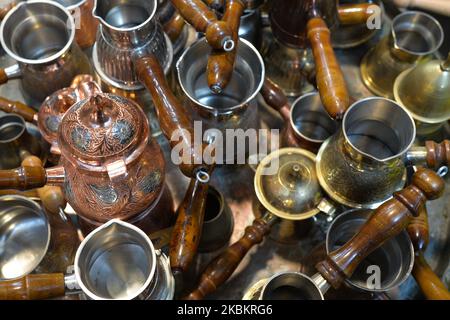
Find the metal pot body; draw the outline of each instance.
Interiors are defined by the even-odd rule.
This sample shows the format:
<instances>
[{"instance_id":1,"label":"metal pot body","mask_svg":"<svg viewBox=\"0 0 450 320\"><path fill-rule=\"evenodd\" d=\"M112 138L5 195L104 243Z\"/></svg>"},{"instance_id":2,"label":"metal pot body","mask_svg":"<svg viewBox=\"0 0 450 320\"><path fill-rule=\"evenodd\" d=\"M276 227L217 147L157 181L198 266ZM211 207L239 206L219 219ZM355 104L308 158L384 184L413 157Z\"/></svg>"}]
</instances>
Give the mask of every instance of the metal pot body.
<instances>
[{"instance_id":1,"label":"metal pot body","mask_svg":"<svg viewBox=\"0 0 450 320\"><path fill-rule=\"evenodd\" d=\"M354 289L371 292L384 292L395 288L402 284L410 275L414 262L414 250L410 239L405 230L400 234L386 242L379 248L370 254L358 267L350 278L346 280L347 285ZM326 242L326 247L327 253L337 250L340 246L348 241L358 232L361 227L370 217L372 213L372 210L356 209L341 214L334 220L327 233ZM378 283L370 278L379 279ZM378 275L374 272L379 272Z\"/></svg>"},{"instance_id":2,"label":"metal pot body","mask_svg":"<svg viewBox=\"0 0 450 320\"><path fill-rule=\"evenodd\" d=\"M375 208L391 197L393 193L404 186L406 175L404 156L411 146L415 138L415 126L413 120L407 111L393 101L375 97L361 100L352 105L347 111L342 123L342 129L323 144L318 153L316 167L319 181L322 187L332 199L343 205L355 208Z\"/></svg>"},{"instance_id":3,"label":"metal pot body","mask_svg":"<svg viewBox=\"0 0 450 320\"><path fill-rule=\"evenodd\" d=\"M47 215L40 205L28 198L16 195L0 196L0 224L2 248L0 252L0 280L6 280L20 278L32 272L41 273L64 273L69 265L73 264L76 249L79 242L76 230L69 218L62 213L53 215Z\"/></svg>"},{"instance_id":4,"label":"metal pot body","mask_svg":"<svg viewBox=\"0 0 450 320\"><path fill-rule=\"evenodd\" d=\"M82 73L86 74L91 73L91 70L88 59L80 49L74 40L75 30L73 19L69 12L59 4L51 2L41 2L24 2L20 4L7 14L1 25L1 39L2 45L8 55L18 61L18 67L7 76L14 77L20 75L23 90L32 98L38 101L42 101L52 93L62 88L69 86L75 76Z\"/></svg>"},{"instance_id":5,"label":"metal pot body","mask_svg":"<svg viewBox=\"0 0 450 320\"><path fill-rule=\"evenodd\" d=\"M159 251L154 249L152 242L144 232L135 226L119 220L112 220L89 234L81 244L77 251L74 266L76 281L79 286L88 299L101 300L133 299L144 300L167 300L173 298L174 290L174 283L167 257ZM128 270L124 274L123 270Z\"/></svg>"},{"instance_id":6,"label":"metal pot body","mask_svg":"<svg viewBox=\"0 0 450 320\"><path fill-rule=\"evenodd\" d=\"M245 152L241 152L243 148L233 142L234 146L223 145L223 149L217 137L218 135L223 138L222 142L229 142L234 139L226 139L227 129L231 129L233 134L238 134L237 128L246 131L250 129L257 129L259 125L257 109L257 96L262 86L265 75L264 63L258 51L245 39L240 39L238 47L234 72L229 84L222 94L218 95L213 93L209 88L206 75L207 63L210 48L204 37L196 42L185 51L177 63L178 82L187 102L193 112L192 120L201 121L202 129L208 132L200 132L207 142L218 142L218 150L222 151L223 157L215 155L219 164L228 163L235 163L237 156L249 154L249 144L245 144ZM257 137L256 131L254 131L256 137L250 141L256 141ZM234 152L227 153L232 147Z\"/></svg>"}]
</instances>

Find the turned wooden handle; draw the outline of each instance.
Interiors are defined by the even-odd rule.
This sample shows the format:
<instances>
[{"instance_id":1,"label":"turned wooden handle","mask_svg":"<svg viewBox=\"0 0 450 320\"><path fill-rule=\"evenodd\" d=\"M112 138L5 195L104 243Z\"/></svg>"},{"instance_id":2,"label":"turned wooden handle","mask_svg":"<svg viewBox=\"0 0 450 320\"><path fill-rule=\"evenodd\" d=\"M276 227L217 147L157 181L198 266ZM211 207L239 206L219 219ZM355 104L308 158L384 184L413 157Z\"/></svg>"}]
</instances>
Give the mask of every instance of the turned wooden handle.
<instances>
[{"instance_id":1,"label":"turned wooden handle","mask_svg":"<svg viewBox=\"0 0 450 320\"><path fill-rule=\"evenodd\" d=\"M0 85L3 84L7 83L9 79L9 78L5 70L0 68Z\"/></svg>"},{"instance_id":2,"label":"turned wooden handle","mask_svg":"<svg viewBox=\"0 0 450 320\"><path fill-rule=\"evenodd\" d=\"M270 107L279 112L285 121L289 123L290 119L290 105L287 98L284 93L283 90L268 78L265 78L262 88L260 92L264 100Z\"/></svg>"},{"instance_id":3,"label":"turned wooden handle","mask_svg":"<svg viewBox=\"0 0 450 320\"><path fill-rule=\"evenodd\" d=\"M309 20L307 24L307 36L311 46L316 66L316 79L318 90L320 94L323 105L331 117L337 119L341 119L349 105L349 96L344 78L342 72L338 63L331 44L330 32L324 20L319 17L314 17Z\"/></svg>"},{"instance_id":4,"label":"turned wooden handle","mask_svg":"<svg viewBox=\"0 0 450 320\"><path fill-rule=\"evenodd\" d=\"M35 117L37 113L35 110L23 103L22 102L9 100L5 98L0 97L0 110L1 110L8 113L14 113L19 115L23 117L26 121L30 122L34 122L36 121Z\"/></svg>"},{"instance_id":5,"label":"turned wooden handle","mask_svg":"<svg viewBox=\"0 0 450 320\"><path fill-rule=\"evenodd\" d=\"M60 208L64 209L67 203L61 188L57 186L50 186L46 185L41 188L37 189L37 193L43 205L47 212L54 214L58 214L60 209ZM42 161L38 157L34 156L28 156L22 161L21 165L27 167L43 167Z\"/></svg>"},{"instance_id":6,"label":"turned wooden handle","mask_svg":"<svg viewBox=\"0 0 450 320\"><path fill-rule=\"evenodd\" d=\"M419 215L412 218L407 228L407 231L410 238L414 247L415 251L425 251L428 245L429 241L429 231L428 216L426 206L424 206L419 209Z\"/></svg>"},{"instance_id":7,"label":"turned wooden handle","mask_svg":"<svg viewBox=\"0 0 450 320\"><path fill-rule=\"evenodd\" d=\"M338 6L338 11L340 23L344 25L362 24L366 23L371 16L375 14L381 10L378 6L372 3L361 3L359 4L343 4Z\"/></svg>"},{"instance_id":8,"label":"turned wooden handle","mask_svg":"<svg viewBox=\"0 0 450 320\"><path fill-rule=\"evenodd\" d=\"M425 259L421 252L415 256L414 266L412 272L412 274L426 298L430 300L450 300L450 293L446 287L439 278L434 272L428 264Z\"/></svg>"},{"instance_id":9,"label":"turned wooden handle","mask_svg":"<svg viewBox=\"0 0 450 320\"><path fill-rule=\"evenodd\" d=\"M169 141L172 148L173 148L181 143L192 151L188 156L192 160L183 162L179 167L185 175L189 177L193 177L194 173L200 165L195 164L199 162L193 159L197 158L202 159L201 155L196 155L195 150L200 149L201 153L203 148L194 148L194 138L192 124L191 120L188 115L186 110L180 103L171 90L165 78L163 70L158 61L154 55L149 55L135 59L135 67L138 77L144 84L149 91L154 103L162 132ZM176 134L179 139L171 139ZM183 159L186 155L182 154Z\"/></svg>"},{"instance_id":10,"label":"turned wooden handle","mask_svg":"<svg viewBox=\"0 0 450 320\"><path fill-rule=\"evenodd\" d=\"M65 292L64 274L31 274L21 278L13 280L0 281L0 300L36 300L54 298L64 296Z\"/></svg>"},{"instance_id":11,"label":"turned wooden handle","mask_svg":"<svg viewBox=\"0 0 450 320\"><path fill-rule=\"evenodd\" d=\"M42 187L46 184L46 172L44 168L40 167L31 167L25 166L10 170L0 170L0 189L15 189L24 190Z\"/></svg>"},{"instance_id":12,"label":"turned wooden handle","mask_svg":"<svg viewBox=\"0 0 450 320\"><path fill-rule=\"evenodd\" d=\"M182 202L177 211L178 216L172 234L170 244L170 263L173 274L183 275L191 264L197 252L198 245L200 240L204 217L206 200L209 187L209 173L204 180L192 178L188 189Z\"/></svg>"},{"instance_id":13,"label":"turned wooden handle","mask_svg":"<svg viewBox=\"0 0 450 320\"><path fill-rule=\"evenodd\" d=\"M230 51L225 51L218 49L213 50L208 59L207 70L207 79L209 88L216 93L221 93L227 86L231 78L233 73L236 55L237 45ZM232 39L236 45L239 39L238 34L240 23L240 18L244 11L246 5L239 0L228 0L226 6L223 21L227 22L232 34Z\"/></svg>"},{"instance_id":14,"label":"turned wooden handle","mask_svg":"<svg viewBox=\"0 0 450 320\"><path fill-rule=\"evenodd\" d=\"M232 40L232 33L225 21L218 21L216 15L209 9L207 5L200 0L171 0L172 3L177 10L189 24L190 24L199 32L205 33L206 39L212 48L221 49L232 50L234 46L234 42Z\"/></svg>"},{"instance_id":15,"label":"turned wooden handle","mask_svg":"<svg viewBox=\"0 0 450 320\"><path fill-rule=\"evenodd\" d=\"M185 22L183 18L179 13L175 13L171 19L165 23L163 27L164 31L168 36L172 42L176 41L179 37L182 32L185 25Z\"/></svg>"},{"instance_id":16,"label":"turned wooden handle","mask_svg":"<svg viewBox=\"0 0 450 320\"><path fill-rule=\"evenodd\" d=\"M249 250L255 245L259 244L270 231L270 225L262 219L258 219L253 222L253 224L245 229L245 233L242 238L228 248L209 264L201 276L199 283L195 289L184 299L188 300L200 300L213 292L229 278L233 273Z\"/></svg>"},{"instance_id":17,"label":"turned wooden handle","mask_svg":"<svg viewBox=\"0 0 450 320\"><path fill-rule=\"evenodd\" d=\"M442 166L448 166L450 163L450 140L445 140L439 144L433 141L426 141L425 145L427 150L427 154L426 158L427 166L430 168L437 169Z\"/></svg>"},{"instance_id":18,"label":"turned wooden handle","mask_svg":"<svg viewBox=\"0 0 450 320\"><path fill-rule=\"evenodd\" d=\"M381 205L353 238L337 250L330 253L325 260L315 266L325 279L335 288L339 288L343 281L351 276L360 262L364 260L369 254L382 245L386 241L399 234L402 230L406 228L412 217L418 215L420 207L424 205L426 201L438 198L443 192L445 184L443 180L433 171L428 169L419 168L412 178L412 184L398 192L394 193L393 198Z\"/></svg>"}]
</instances>

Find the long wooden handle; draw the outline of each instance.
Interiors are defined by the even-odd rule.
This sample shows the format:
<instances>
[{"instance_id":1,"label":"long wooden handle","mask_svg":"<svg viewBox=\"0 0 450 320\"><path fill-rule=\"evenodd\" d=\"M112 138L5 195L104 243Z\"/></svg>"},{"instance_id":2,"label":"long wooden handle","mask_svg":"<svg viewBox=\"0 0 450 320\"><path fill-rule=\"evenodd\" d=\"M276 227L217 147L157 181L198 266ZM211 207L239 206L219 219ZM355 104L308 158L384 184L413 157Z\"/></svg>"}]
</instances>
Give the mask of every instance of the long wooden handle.
<instances>
[{"instance_id":1,"label":"long wooden handle","mask_svg":"<svg viewBox=\"0 0 450 320\"><path fill-rule=\"evenodd\" d=\"M378 6L372 3L362 3L358 4L343 4L338 6L338 12L340 23L344 25L363 24L367 22L369 18L381 10Z\"/></svg>"},{"instance_id":2,"label":"long wooden handle","mask_svg":"<svg viewBox=\"0 0 450 320\"><path fill-rule=\"evenodd\" d=\"M197 252L198 245L200 240L204 217L206 200L209 187L209 173L203 172L199 172L199 178L192 178L188 189L182 202L177 211L178 216L171 237L169 254L172 272L178 279L187 271L193 260Z\"/></svg>"},{"instance_id":3,"label":"long wooden handle","mask_svg":"<svg viewBox=\"0 0 450 320\"><path fill-rule=\"evenodd\" d=\"M316 66L316 80L318 89L321 97L322 103L331 117L337 119L341 119L349 106L350 101L348 92L344 78L331 44L330 32L324 20L319 17L314 17L309 20L307 24L307 36L311 46Z\"/></svg>"},{"instance_id":4,"label":"long wooden handle","mask_svg":"<svg viewBox=\"0 0 450 320\"><path fill-rule=\"evenodd\" d=\"M189 300L200 300L209 294L217 290L219 286L226 282L236 269L249 250L254 246L262 242L264 238L270 231L270 225L263 219L258 219L253 222L253 224L245 229L245 233L242 238L228 248L209 264L201 276L199 283L195 289L184 299Z\"/></svg>"},{"instance_id":5,"label":"long wooden handle","mask_svg":"<svg viewBox=\"0 0 450 320\"><path fill-rule=\"evenodd\" d=\"M425 259L421 252L416 255L413 269L412 274L426 298L430 300L450 300L450 293L446 287L439 278L434 272L428 264Z\"/></svg>"},{"instance_id":6,"label":"long wooden handle","mask_svg":"<svg viewBox=\"0 0 450 320\"><path fill-rule=\"evenodd\" d=\"M442 15L450 16L450 2L447 0L394 0L394 2L397 6L406 8L411 7L428 10Z\"/></svg>"},{"instance_id":7,"label":"long wooden handle","mask_svg":"<svg viewBox=\"0 0 450 320\"><path fill-rule=\"evenodd\" d=\"M281 88L279 87L268 78L265 78L262 88L260 92L265 102L272 108L280 113L284 120L288 123L290 122L290 109L291 107L289 103L287 98Z\"/></svg>"},{"instance_id":8,"label":"long wooden handle","mask_svg":"<svg viewBox=\"0 0 450 320\"><path fill-rule=\"evenodd\" d=\"M24 190L42 187L46 184L47 179L45 169L41 167L33 167L25 166L10 170L0 170L0 189L13 189Z\"/></svg>"},{"instance_id":9,"label":"long wooden handle","mask_svg":"<svg viewBox=\"0 0 450 320\"><path fill-rule=\"evenodd\" d=\"M179 37L182 32L185 25L185 22L183 18L179 13L175 13L172 18L163 25L164 32L167 34L172 42L175 42Z\"/></svg>"},{"instance_id":10,"label":"long wooden handle","mask_svg":"<svg viewBox=\"0 0 450 320\"><path fill-rule=\"evenodd\" d=\"M209 88L216 93L220 93L225 89L232 77L236 56L237 44L232 51L226 51L213 49L208 59L207 70L207 79ZM238 32L240 24L240 20L245 8L245 4L240 0L228 0L226 6L225 13L223 17L223 21L227 22L232 34L232 39L236 45L239 39Z\"/></svg>"},{"instance_id":11,"label":"long wooden handle","mask_svg":"<svg viewBox=\"0 0 450 320\"><path fill-rule=\"evenodd\" d=\"M379 247L386 241L399 234L402 230L406 228L413 216L417 216L419 212L419 208L423 206L427 200L435 199L442 195L444 189L445 183L434 171L427 169L419 168L412 178L412 184L393 195L393 199L387 201L378 208L355 236L344 245L337 250L329 254L325 260L315 266L325 279L335 288L339 288L343 281L347 278L351 276L359 264L372 252Z\"/></svg>"},{"instance_id":12,"label":"long wooden handle","mask_svg":"<svg viewBox=\"0 0 450 320\"><path fill-rule=\"evenodd\" d=\"M13 280L0 281L0 300L37 300L53 298L64 296L65 292L64 274L31 274L21 278Z\"/></svg>"},{"instance_id":13,"label":"long wooden handle","mask_svg":"<svg viewBox=\"0 0 450 320\"><path fill-rule=\"evenodd\" d=\"M428 216L426 206L419 209L419 215L412 218L407 228L407 231L416 252L425 251L428 245L429 241L429 231Z\"/></svg>"},{"instance_id":14,"label":"long wooden handle","mask_svg":"<svg viewBox=\"0 0 450 320\"><path fill-rule=\"evenodd\" d=\"M52 214L58 214L60 209L60 208L64 209L67 203L64 195L60 186L52 186L46 185L41 188L37 189L37 193L40 199L42 204L46 210L48 212ZM27 156L21 163L22 166L35 167L43 167L42 161L38 157L34 156Z\"/></svg>"},{"instance_id":15,"label":"long wooden handle","mask_svg":"<svg viewBox=\"0 0 450 320\"><path fill-rule=\"evenodd\" d=\"M172 148L181 144L186 147L180 151L182 159L187 159L180 164L180 168L185 175L189 177L193 177L196 171L201 165L198 165L198 159L202 159L202 154L197 154L196 151L203 152L202 147L195 148L192 124L186 110L180 103L171 90L165 78L163 70L158 61L154 55L149 55L135 59L135 68L140 80L141 80L149 91L155 105L162 132L169 141ZM189 154L185 154L184 150L190 150ZM179 139L174 139L176 135Z\"/></svg>"},{"instance_id":16,"label":"long wooden handle","mask_svg":"<svg viewBox=\"0 0 450 320\"><path fill-rule=\"evenodd\" d=\"M3 84L7 83L9 81L9 77L6 72L5 69L1 68L0 69L0 85Z\"/></svg>"},{"instance_id":17,"label":"long wooden handle","mask_svg":"<svg viewBox=\"0 0 450 320\"><path fill-rule=\"evenodd\" d=\"M207 5L200 0L171 0L172 4L188 23L192 25L198 32L203 32L209 44L216 49L223 49L228 51L233 49L234 45L232 38L232 33L225 21L218 21L216 15L209 9Z\"/></svg>"},{"instance_id":18,"label":"long wooden handle","mask_svg":"<svg viewBox=\"0 0 450 320\"><path fill-rule=\"evenodd\" d=\"M37 112L35 110L23 103L18 101L14 101L4 98L0 97L0 110L1 110L8 113L14 113L19 115L23 117L26 121L31 122L36 122L36 116Z\"/></svg>"},{"instance_id":19,"label":"long wooden handle","mask_svg":"<svg viewBox=\"0 0 450 320\"><path fill-rule=\"evenodd\" d=\"M437 169L442 166L446 166L450 165L450 140L445 140L439 144L433 141L426 141L425 145L427 150L427 154L426 158L427 166L430 168Z\"/></svg>"}]
</instances>

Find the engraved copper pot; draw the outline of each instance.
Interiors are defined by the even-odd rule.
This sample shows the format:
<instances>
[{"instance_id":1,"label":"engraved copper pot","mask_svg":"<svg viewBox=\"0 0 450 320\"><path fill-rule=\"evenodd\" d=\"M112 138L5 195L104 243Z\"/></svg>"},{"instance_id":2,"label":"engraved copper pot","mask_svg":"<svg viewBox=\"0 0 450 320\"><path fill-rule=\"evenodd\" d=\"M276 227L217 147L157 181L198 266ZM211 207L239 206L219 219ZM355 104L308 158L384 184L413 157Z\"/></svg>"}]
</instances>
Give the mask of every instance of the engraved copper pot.
<instances>
[{"instance_id":1,"label":"engraved copper pot","mask_svg":"<svg viewBox=\"0 0 450 320\"><path fill-rule=\"evenodd\" d=\"M73 78L78 74L91 72L89 61L74 40L76 27L73 19L68 10L56 2L44 1L30 1L20 3L7 14L0 27L0 41L7 54L18 62L18 64L0 70L0 83L6 83L9 79L20 78L23 89L28 96L38 101L42 101L48 96L59 89L69 86Z\"/></svg>"},{"instance_id":2,"label":"engraved copper pot","mask_svg":"<svg viewBox=\"0 0 450 320\"><path fill-rule=\"evenodd\" d=\"M119 96L97 92L90 97L75 103L64 115L58 129L58 143L61 153L59 166L45 169L24 167L15 171L19 176L28 177L17 184L8 187L25 189L50 184L62 185L68 202L77 213L81 224L85 232L114 218L118 218L137 225L150 232L168 227L172 221L173 205L164 183L165 165L163 154L157 142L149 137L149 125L142 110L135 102Z\"/></svg>"}]
</instances>

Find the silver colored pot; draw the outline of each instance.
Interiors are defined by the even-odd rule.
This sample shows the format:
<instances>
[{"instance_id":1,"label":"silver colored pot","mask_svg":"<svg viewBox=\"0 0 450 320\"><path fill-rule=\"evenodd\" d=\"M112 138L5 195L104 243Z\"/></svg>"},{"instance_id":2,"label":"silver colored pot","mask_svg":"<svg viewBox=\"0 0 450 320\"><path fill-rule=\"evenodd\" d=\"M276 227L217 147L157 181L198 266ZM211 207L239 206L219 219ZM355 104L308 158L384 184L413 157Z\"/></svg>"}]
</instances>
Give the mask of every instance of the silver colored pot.
<instances>
[{"instance_id":1,"label":"silver colored pot","mask_svg":"<svg viewBox=\"0 0 450 320\"><path fill-rule=\"evenodd\" d=\"M41 102L48 96L59 89L69 86L72 80L76 75L90 73L91 69L88 60L74 40L75 34L75 26L72 15L61 5L53 1L29 1L20 3L7 14L0 27L0 41L7 54L19 63L4 69L5 75L3 83L14 78L20 78L23 89L31 98Z\"/></svg>"}]
</instances>

